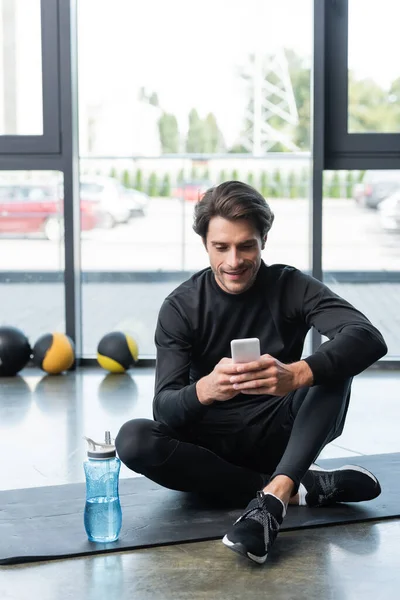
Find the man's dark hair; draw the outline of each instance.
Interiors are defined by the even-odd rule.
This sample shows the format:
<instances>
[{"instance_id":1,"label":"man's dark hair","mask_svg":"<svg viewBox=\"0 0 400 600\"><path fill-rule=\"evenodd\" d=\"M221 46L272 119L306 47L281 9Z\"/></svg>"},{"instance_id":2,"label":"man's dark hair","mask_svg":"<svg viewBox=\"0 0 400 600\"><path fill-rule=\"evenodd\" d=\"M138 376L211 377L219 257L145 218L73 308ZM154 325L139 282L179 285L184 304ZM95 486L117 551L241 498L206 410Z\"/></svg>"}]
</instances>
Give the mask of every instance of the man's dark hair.
<instances>
[{"instance_id":1,"label":"man's dark hair","mask_svg":"<svg viewBox=\"0 0 400 600\"><path fill-rule=\"evenodd\" d=\"M199 202L195 205L193 229L199 235L206 240L210 219L218 216L232 221L242 219L249 219L259 232L262 240L271 228L274 219L274 215L265 199L258 191L248 184L238 181L227 181L215 187L209 188Z\"/></svg>"}]
</instances>

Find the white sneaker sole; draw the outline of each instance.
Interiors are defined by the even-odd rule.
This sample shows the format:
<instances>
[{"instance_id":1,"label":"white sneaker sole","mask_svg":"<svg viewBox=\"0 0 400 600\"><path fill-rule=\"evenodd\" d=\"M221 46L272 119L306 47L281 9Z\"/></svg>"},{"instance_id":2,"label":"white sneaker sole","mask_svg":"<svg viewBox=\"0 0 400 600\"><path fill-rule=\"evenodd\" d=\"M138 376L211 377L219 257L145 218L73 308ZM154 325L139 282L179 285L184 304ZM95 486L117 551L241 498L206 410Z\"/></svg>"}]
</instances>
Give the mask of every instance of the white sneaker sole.
<instances>
[{"instance_id":1,"label":"white sneaker sole","mask_svg":"<svg viewBox=\"0 0 400 600\"><path fill-rule=\"evenodd\" d=\"M322 468L315 464L314 464L310 467L309 471L318 471L331 472L347 470L360 472L368 476L378 485L378 481L374 475L366 469L355 465L347 465L334 469L326 469Z\"/></svg>"},{"instance_id":2,"label":"white sneaker sole","mask_svg":"<svg viewBox=\"0 0 400 600\"><path fill-rule=\"evenodd\" d=\"M234 543L230 541L226 534L222 540L223 544L232 550L248 558L258 564L264 564L267 558L267 554L261 557L248 552L246 550L242 544Z\"/></svg>"}]
</instances>

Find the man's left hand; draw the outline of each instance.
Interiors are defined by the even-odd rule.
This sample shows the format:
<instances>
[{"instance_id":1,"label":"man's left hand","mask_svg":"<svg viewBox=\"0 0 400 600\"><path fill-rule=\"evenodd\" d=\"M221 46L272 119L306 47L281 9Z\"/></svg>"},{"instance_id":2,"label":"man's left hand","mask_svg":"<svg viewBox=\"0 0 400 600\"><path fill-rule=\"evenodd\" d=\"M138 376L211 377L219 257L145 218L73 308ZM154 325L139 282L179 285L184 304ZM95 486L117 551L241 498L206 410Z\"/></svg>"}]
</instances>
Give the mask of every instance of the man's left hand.
<instances>
[{"instance_id":1,"label":"man's left hand","mask_svg":"<svg viewBox=\"0 0 400 600\"><path fill-rule=\"evenodd\" d=\"M232 375L230 382L234 384L233 387L243 394L283 396L294 390L298 389L304 386L311 386L313 382L313 374L308 364L304 361L300 361L290 364L285 364L268 354L264 354L259 360L248 363L242 363L237 365L237 375Z\"/></svg>"}]
</instances>

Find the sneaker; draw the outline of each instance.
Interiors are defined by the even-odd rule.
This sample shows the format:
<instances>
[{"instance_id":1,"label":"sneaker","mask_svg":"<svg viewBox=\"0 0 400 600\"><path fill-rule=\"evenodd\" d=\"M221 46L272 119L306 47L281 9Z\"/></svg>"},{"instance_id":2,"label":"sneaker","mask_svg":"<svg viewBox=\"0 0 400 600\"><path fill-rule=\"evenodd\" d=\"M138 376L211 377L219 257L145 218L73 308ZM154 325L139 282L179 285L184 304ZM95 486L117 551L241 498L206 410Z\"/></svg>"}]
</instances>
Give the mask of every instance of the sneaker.
<instances>
[{"instance_id":1,"label":"sneaker","mask_svg":"<svg viewBox=\"0 0 400 600\"><path fill-rule=\"evenodd\" d=\"M279 528L286 513L285 507L282 501L270 493L265 494L261 491L257 493L257 497L250 502L245 511L234 524L230 532L223 537L223 543L232 550L246 557L259 564L263 564L266 560L268 554L278 534Z\"/></svg>"},{"instance_id":2,"label":"sneaker","mask_svg":"<svg viewBox=\"0 0 400 600\"><path fill-rule=\"evenodd\" d=\"M305 498L307 506L323 506L330 505L340 502L358 502L371 500L377 497L381 492L381 488L379 482L373 474L364 468L358 466L348 465L332 470L322 469L316 465L312 465L304 477L301 482L307 491Z\"/></svg>"}]
</instances>

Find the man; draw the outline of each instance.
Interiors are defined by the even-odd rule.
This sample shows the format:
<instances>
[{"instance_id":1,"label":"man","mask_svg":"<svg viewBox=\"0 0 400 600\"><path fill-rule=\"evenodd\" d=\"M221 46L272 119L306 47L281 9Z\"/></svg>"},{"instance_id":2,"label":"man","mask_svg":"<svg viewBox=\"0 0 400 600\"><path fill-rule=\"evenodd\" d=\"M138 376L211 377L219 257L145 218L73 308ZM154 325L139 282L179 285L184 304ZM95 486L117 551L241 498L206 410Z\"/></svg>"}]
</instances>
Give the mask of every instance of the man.
<instances>
[{"instance_id":1,"label":"man","mask_svg":"<svg viewBox=\"0 0 400 600\"><path fill-rule=\"evenodd\" d=\"M157 354L155 393L153 405L154 421L138 418L123 425L116 439L117 453L127 466L166 487L246 503L250 500L246 510L222 540L228 547L258 563L263 563L275 539L289 504L318 506L342 502L369 500L379 495L381 486L373 474L357 466L346 466L333 472L322 471L313 464L323 447L342 433L348 405L352 378L388 352L383 338L364 315L317 280L290 266L265 264L261 257L274 217L266 201L255 189L241 182L230 181L208 190L195 208L194 229L201 237L212 266L197 273L168 296L161 307L155 335ZM231 339L260 338L261 360L245 364L233 364L230 354ZM329 338L315 353L301 360L305 336L312 326Z\"/></svg>"}]
</instances>

